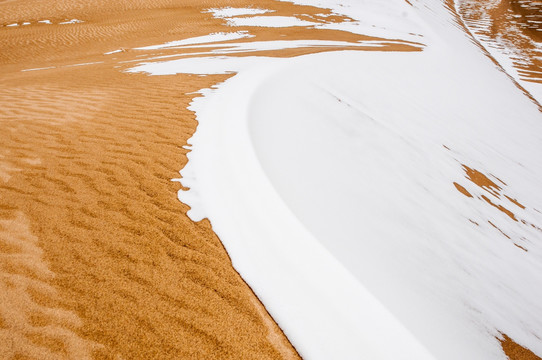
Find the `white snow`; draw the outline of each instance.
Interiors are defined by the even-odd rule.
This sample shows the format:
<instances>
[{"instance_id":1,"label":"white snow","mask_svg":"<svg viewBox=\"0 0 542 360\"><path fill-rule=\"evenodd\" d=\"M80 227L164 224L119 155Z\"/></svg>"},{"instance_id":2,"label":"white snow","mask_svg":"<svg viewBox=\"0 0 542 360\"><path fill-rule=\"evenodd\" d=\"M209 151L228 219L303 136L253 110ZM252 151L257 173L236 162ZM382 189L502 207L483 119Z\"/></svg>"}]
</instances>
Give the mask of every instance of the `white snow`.
<instances>
[{"instance_id":1,"label":"white snow","mask_svg":"<svg viewBox=\"0 0 542 360\"><path fill-rule=\"evenodd\" d=\"M476 9L480 11L481 19L474 28L469 22L464 22L467 26L471 25L470 30L472 34L477 40L506 71L509 74L540 103L542 103L542 84L532 81L524 80L522 76L521 71L516 68L515 63L519 63L515 58L522 56L520 50L516 48L516 45L500 37L493 39L483 33L493 26L491 15L487 11L488 8L493 10L501 5L499 1L492 1ZM534 48L539 49L539 58L542 58L542 42L538 42L526 36L519 30L512 27L508 31L513 32L514 36L522 39L522 42L527 43ZM456 11L460 14L462 13L461 8L471 5L465 0L456 0L455 5Z\"/></svg>"},{"instance_id":2,"label":"white snow","mask_svg":"<svg viewBox=\"0 0 542 360\"><path fill-rule=\"evenodd\" d=\"M212 13L214 18L228 18L238 16L253 15L257 15L271 12L275 12L273 10L254 8L237 8L227 7L225 8L211 8L206 10L206 12Z\"/></svg>"},{"instance_id":3,"label":"white snow","mask_svg":"<svg viewBox=\"0 0 542 360\"><path fill-rule=\"evenodd\" d=\"M212 74L237 72L232 78L212 89L207 89L190 105L200 125L192 139L188 165L181 172L181 183L191 190L179 192L179 199L191 206L190 217L197 221L207 216L229 253L234 265L269 310L301 355L308 359L506 359L497 339L502 332L542 357L542 229L542 170L542 115L534 104L465 35L441 2L418 0L413 7L401 0L304 0L296 2L330 8L355 20L332 26L361 33L370 27L381 36L407 40L411 34L420 34L426 47L422 52L384 52L338 51L288 58L208 56L142 64L131 70L158 75L180 73ZM463 165L480 171L502 187L494 195L467 180ZM513 212L516 221L484 200L483 196ZM474 195L471 199L455 190L454 181ZM526 208L521 208L503 195L519 201ZM253 46L270 46L274 42L264 42Z\"/></svg>"},{"instance_id":4,"label":"white snow","mask_svg":"<svg viewBox=\"0 0 542 360\"><path fill-rule=\"evenodd\" d=\"M34 71L45 70L57 68L54 66L49 66L51 67L47 67L35 68L25 69L21 70L21 72Z\"/></svg>"},{"instance_id":5,"label":"white snow","mask_svg":"<svg viewBox=\"0 0 542 360\"><path fill-rule=\"evenodd\" d=\"M198 53L188 53L189 56L200 55L203 57L193 57L170 60L159 62L154 61L142 63L126 71L129 72L144 72L155 75L168 75L175 74L180 72L194 74L225 74L239 71L244 68L246 64L253 63L258 57L248 57L240 59L235 57L223 56L244 52L269 51L309 47L343 48L348 47L378 48L388 44L393 44L396 42L381 42L372 40L356 42L313 40L279 40L275 41L259 41L240 43L232 43L224 44L219 47L215 44L209 45L187 46L182 48L187 49L202 48L200 49L211 48L210 51ZM152 59L166 59L173 56L163 56Z\"/></svg>"},{"instance_id":6,"label":"white snow","mask_svg":"<svg viewBox=\"0 0 542 360\"><path fill-rule=\"evenodd\" d=\"M38 23L47 24L51 24L53 23L49 20L41 20L39 21L38 22Z\"/></svg>"},{"instance_id":7,"label":"white snow","mask_svg":"<svg viewBox=\"0 0 542 360\"><path fill-rule=\"evenodd\" d=\"M249 64L255 62L260 58L250 57L237 58L222 56L215 56L217 57L191 58L174 60L162 62L143 63L126 71L129 72L143 72L155 75L171 75L179 73L198 74L221 74L234 73L240 71Z\"/></svg>"},{"instance_id":8,"label":"white snow","mask_svg":"<svg viewBox=\"0 0 542 360\"><path fill-rule=\"evenodd\" d=\"M61 25L72 24L83 23L84 21L76 19L73 19L66 21L58 23Z\"/></svg>"},{"instance_id":9,"label":"white snow","mask_svg":"<svg viewBox=\"0 0 542 360\"><path fill-rule=\"evenodd\" d=\"M226 8L214 8L208 9L205 11L212 13L213 17L227 20L227 24L230 26L243 26L266 27L279 27L302 26L318 25L319 23L302 20L292 16L253 16L273 12L272 10L252 8L236 8L228 7ZM248 15L254 15L252 16L246 16Z\"/></svg>"},{"instance_id":10,"label":"white snow","mask_svg":"<svg viewBox=\"0 0 542 360\"><path fill-rule=\"evenodd\" d=\"M411 11L409 4L399 4L400 0L385 1L377 0L352 1L332 0L324 0L320 1L308 0L282 0L280 1L291 2L302 5L317 6L324 7L332 9L334 14L350 17L355 21L347 21L339 23L335 22L328 22L318 25L317 28L330 29L336 29L364 35L415 41L419 41L419 34L423 32L426 25L416 12Z\"/></svg>"},{"instance_id":11,"label":"white snow","mask_svg":"<svg viewBox=\"0 0 542 360\"><path fill-rule=\"evenodd\" d=\"M302 20L295 17L285 16L254 16L252 17L235 17L227 18L227 22L229 26L242 26L265 27L281 27L304 26L309 26L318 25L319 23Z\"/></svg>"},{"instance_id":12,"label":"white snow","mask_svg":"<svg viewBox=\"0 0 542 360\"><path fill-rule=\"evenodd\" d=\"M104 55L109 55L122 52L125 50L120 49L116 49L118 50L114 50L109 52L104 53Z\"/></svg>"},{"instance_id":13,"label":"white snow","mask_svg":"<svg viewBox=\"0 0 542 360\"><path fill-rule=\"evenodd\" d=\"M6 27L14 27L18 26L18 23L14 23L6 25Z\"/></svg>"},{"instance_id":14,"label":"white snow","mask_svg":"<svg viewBox=\"0 0 542 360\"><path fill-rule=\"evenodd\" d=\"M208 35L189 38L181 40L165 43L160 45L156 45L136 48L134 49L141 50L149 50L162 49L182 46L200 44L221 42L241 39L244 38L254 37L246 32L230 32L228 33L213 33Z\"/></svg>"},{"instance_id":15,"label":"white snow","mask_svg":"<svg viewBox=\"0 0 542 360\"><path fill-rule=\"evenodd\" d=\"M96 64L101 64L105 62L103 61L99 61L97 62L93 62L81 63L65 65L64 67L75 67L91 65Z\"/></svg>"}]
</instances>

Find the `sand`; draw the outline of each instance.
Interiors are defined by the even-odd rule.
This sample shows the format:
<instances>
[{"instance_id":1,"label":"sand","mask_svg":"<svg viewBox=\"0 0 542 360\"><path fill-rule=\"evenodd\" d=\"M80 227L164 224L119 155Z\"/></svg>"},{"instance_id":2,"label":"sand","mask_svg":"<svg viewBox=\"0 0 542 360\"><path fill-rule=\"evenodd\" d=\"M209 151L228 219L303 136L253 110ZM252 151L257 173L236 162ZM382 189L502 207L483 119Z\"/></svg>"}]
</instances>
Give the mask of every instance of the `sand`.
<instances>
[{"instance_id":1,"label":"sand","mask_svg":"<svg viewBox=\"0 0 542 360\"><path fill-rule=\"evenodd\" d=\"M0 4L0 149L0 359L148 359L157 358L248 359L299 358L297 352L246 283L233 268L227 253L206 220L195 224L186 215L188 207L176 199L179 183L170 181L186 163L186 150L182 148L198 126L193 115L187 108L196 91L225 80L227 75L206 76L182 75L153 77L123 72L132 60L175 53L167 49L144 53L131 49L232 29L202 9L214 7L254 5L247 1L206 1L4 0ZM300 28L250 28L259 40L284 39L314 39L343 41L380 40L335 30L313 30ZM277 16L329 14L327 10L266 0L259 0L258 7L275 10ZM335 49L329 48L304 48L263 53L259 55L292 56ZM381 50L420 51L422 45L407 42L385 45ZM526 359L514 355L518 350L507 337L502 345L511 359ZM67 24L72 18L82 21Z\"/></svg>"},{"instance_id":2,"label":"sand","mask_svg":"<svg viewBox=\"0 0 542 360\"><path fill-rule=\"evenodd\" d=\"M518 70L522 80L537 83L542 83L542 60L540 56L542 49L535 44L542 42L542 3L535 1L509 0L497 1L494 5L487 7L477 0L465 0L460 8L461 14L469 27L475 32L483 37L489 46L499 46L499 42L506 42L515 48L514 65ZM485 11L492 21L488 24L484 21L483 16Z\"/></svg>"},{"instance_id":3,"label":"sand","mask_svg":"<svg viewBox=\"0 0 542 360\"><path fill-rule=\"evenodd\" d=\"M505 62L510 62L517 75L511 77L526 83L533 83L529 87L533 89L539 89L535 84L542 84L542 4L538 1L512 0L496 0L489 3L477 0L456 0L459 12L468 30L476 36L482 47L491 52L496 50L505 58L509 58ZM528 86L518 84L522 90L540 100L535 94L531 94L523 88Z\"/></svg>"},{"instance_id":4,"label":"sand","mask_svg":"<svg viewBox=\"0 0 542 360\"><path fill-rule=\"evenodd\" d=\"M188 209L175 198L180 184L170 181L186 163L186 151L181 147L195 130L194 116L186 108L193 95L184 95L223 80L223 76L204 78L193 76L152 77L123 73L110 62L72 67L66 65L104 61L104 52L123 46L135 47L209 32L221 25L208 15L200 15L199 2L171 2L95 1L5 1L0 3L0 23L31 22L27 27L0 28L0 73L0 170L0 359L169 358L298 358L296 352L257 298L233 268L226 252L206 221L195 224L185 215ZM22 69L50 66L57 69L21 72ZM81 19L85 23L58 25L71 18ZM51 19L52 25L37 23L41 19ZM136 56L127 52L125 59Z\"/></svg>"}]
</instances>

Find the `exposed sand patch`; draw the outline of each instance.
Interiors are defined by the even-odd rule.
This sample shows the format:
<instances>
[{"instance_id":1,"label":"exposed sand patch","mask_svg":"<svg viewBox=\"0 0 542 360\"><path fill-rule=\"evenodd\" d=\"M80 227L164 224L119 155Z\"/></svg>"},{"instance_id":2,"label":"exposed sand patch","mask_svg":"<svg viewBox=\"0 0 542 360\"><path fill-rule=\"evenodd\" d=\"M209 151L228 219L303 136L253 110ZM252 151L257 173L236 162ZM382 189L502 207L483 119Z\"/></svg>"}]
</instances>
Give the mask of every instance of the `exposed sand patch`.
<instances>
[{"instance_id":1,"label":"exposed sand patch","mask_svg":"<svg viewBox=\"0 0 542 360\"><path fill-rule=\"evenodd\" d=\"M476 0L464 1L459 2L461 15L469 26L479 35L488 46L497 48L505 46L512 47L513 54L512 59L523 80L538 83L542 83L542 61L540 56L542 51L542 3L535 1L524 1L520 0L481 2Z\"/></svg>"},{"instance_id":2,"label":"exposed sand patch","mask_svg":"<svg viewBox=\"0 0 542 360\"><path fill-rule=\"evenodd\" d=\"M522 209L525 209L526 207L517 201L517 200L510 197L506 195L504 195L506 198L517 206Z\"/></svg>"},{"instance_id":3,"label":"exposed sand patch","mask_svg":"<svg viewBox=\"0 0 542 360\"><path fill-rule=\"evenodd\" d=\"M529 211L536 211L536 209L529 209L515 198L505 193L507 184L492 174L487 175L466 165L461 165L466 174L465 178L469 180L475 187L470 186L466 184L464 186L456 182L453 183L456 189L465 196L469 198L481 200L490 206L498 210L509 218L515 222L520 222L527 227L542 232L538 226L521 217L525 216L529 218ZM513 235L502 229L506 226L506 222L496 217L487 220L488 224L495 229L503 236L512 241L515 246L528 253L528 248L518 243L528 244L531 238L535 240L539 237L538 233L533 233L528 231L522 235L517 234ZM479 226L479 224L470 220L474 225ZM507 338L507 342L513 342L511 339ZM498 181L502 185L498 185L495 181ZM482 189L481 193L478 189ZM512 356L511 359L516 359ZM496 179L494 181L490 178ZM514 211L509 209L515 209Z\"/></svg>"},{"instance_id":4,"label":"exposed sand patch","mask_svg":"<svg viewBox=\"0 0 542 360\"><path fill-rule=\"evenodd\" d=\"M455 182L453 183L457 190L463 194L468 197L473 197L464 187Z\"/></svg>"},{"instance_id":5,"label":"exposed sand patch","mask_svg":"<svg viewBox=\"0 0 542 360\"><path fill-rule=\"evenodd\" d=\"M462 165L468 180L492 196L493 196L494 200L505 201L505 199L511 204L522 210L527 208L518 201L518 200L504 193L503 187L497 184L487 176L481 172L475 169L473 169L465 165ZM488 196L481 194L477 197L505 214L513 220L517 222L518 220L515 214L506 207L501 204L495 204ZM463 186L455 182L454 183L455 188L464 195L473 199L473 195ZM500 181L505 187L506 184L494 176L491 176Z\"/></svg>"},{"instance_id":6,"label":"exposed sand patch","mask_svg":"<svg viewBox=\"0 0 542 360\"><path fill-rule=\"evenodd\" d=\"M482 173L475 169L472 169L467 166L463 165L463 169L464 169L468 179L494 196L499 197L499 191L503 189L495 183Z\"/></svg>"},{"instance_id":7,"label":"exposed sand patch","mask_svg":"<svg viewBox=\"0 0 542 360\"><path fill-rule=\"evenodd\" d=\"M510 338L506 335L503 335L503 339L499 339L506 355L512 360L538 360L541 358L529 350L516 343Z\"/></svg>"},{"instance_id":8,"label":"exposed sand patch","mask_svg":"<svg viewBox=\"0 0 542 360\"><path fill-rule=\"evenodd\" d=\"M475 169L473 169L465 165L462 165L466 175L467 179L497 199L501 199L503 188L490 179L489 177ZM480 198L490 205L494 207L502 212L512 219L517 222L518 220L512 211L500 204L495 204L491 199L484 195L480 195ZM464 187L454 182L456 189L468 197L473 197ZM511 196L503 195L508 201L524 210L525 206L521 205L517 200L510 197ZM497 226L491 224L495 227Z\"/></svg>"},{"instance_id":9,"label":"exposed sand patch","mask_svg":"<svg viewBox=\"0 0 542 360\"><path fill-rule=\"evenodd\" d=\"M495 63L504 70L523 92L540 106L542 91L542 33L542 2L526 0L493 0L484 2L476 0L455 0L455 8L459 12L460 22L480 46Z\"/></svg>"}]
</instances>

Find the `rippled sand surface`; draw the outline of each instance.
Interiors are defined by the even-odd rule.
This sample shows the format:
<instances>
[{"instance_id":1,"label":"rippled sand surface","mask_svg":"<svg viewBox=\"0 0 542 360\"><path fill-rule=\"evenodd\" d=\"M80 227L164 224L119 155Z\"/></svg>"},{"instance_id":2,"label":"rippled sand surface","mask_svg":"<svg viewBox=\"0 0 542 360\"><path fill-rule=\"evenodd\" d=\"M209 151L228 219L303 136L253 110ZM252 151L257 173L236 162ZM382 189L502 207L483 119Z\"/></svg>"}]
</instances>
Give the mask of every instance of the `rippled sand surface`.
<instances>
[{"instance_id":1,"label":"rippled sand surface","mask_svg":"<svg viewBox=\"0 0 542 360\"><path fill-rule=\"evenodd\" d=\"M177 200L178 183L170 181L186 163L186 150L182 148L197 126L194 116L187 108L196 91L227 79L226 75L207 76L183 75L153 77L123 72L132 62L160 55L177 55L170 49L142 53L134 48L230 30L223 21L201 11L213 7L254 5L249 1L99 0L0 0L0 219L0 359L149 359L156 358L247 359L299 358L297 352L233 267L227 253L206 220L195 224L186 215L188 207ZM333 30L318 30L300 27L280 29L250 28L257 39L310 39L358 42L379 39ZM257 5L285 16L303 13L306 19L334 21L327 10L264 0ZM267 54L274 56L292 56L331 49L319 47L291 49ZM420 51L420 43L384 44L379 50Z\"/></svg>"},{"instance_id":2,"label":"rippled sand surface","mask_svg":"<svg viewBox=\"0 0 542 360\"><path fill-rule=\"evenodd\" d=\"M297 352L235 269L222 245L206 220L195 224L185 215L188 208L177 200L178 183L170 181L186 163L186 150L182 148L197 126L193 115L187 108L196 91L227 79L222 75L204 77L185 75L154 77L123 72L135 61L175 53L168 50L141 52L133 48L232 30L203 9L214 7L254 5L247 1L118 1L0 0L0 144L0 359L172 358L231 359L298 358ZM332 30L313 31L301 27L284 29L250 28L259 39L304 39L356 41L373 38ZM272 1L260 1L258 5L275 11L275 15L325 16L325 21L344 20L327 10ZM306 47L268 54L275 56L292 56L330 49ZM383 45L390 50L420 50L411 44Z\"/></svg>"},{"instance_id":3,"label":"rippled sand surface","mask_svg":"<svg viewBox=\"0 0 542 360\"><path fill-rule=\"evenodd\" d=\"M133 47L199 35L220 29L220 22L201 12L201 1L0 1L0 24L31 22L27 25L0 27L0 225L0 359L175 358L297 358L296 352L255 296L232 267L229 257L207 222L193 223L185 214L188 209L175 198L180 184L170 181L184 165L186 151L181 147L194 131L197 122L186 108L193 95L184 95L225 79L221 76L203 78L192 76L151 77L120 72L117 63L136 57L129 50L114 60L102 54L122 46ZM24 72L20 70L43 67L56 68ZM82 23L59 24L75 18ZM51 24L37 22L50 19Z\"/></svg>"},{"instance_id":4,"label":"rippled sand surface","mask_svg":"<svg viewBox=\"0 0 542 360\"><path fill-rule=\"evenodd\" d=\"M488 1L472 0L457 0L458 10L466 24L481 41L483 46L500 52L508 58L517 72L520 80L537 84L542 84L542 2L534 0L492 0Z\"/></svg>"}]
</instances>

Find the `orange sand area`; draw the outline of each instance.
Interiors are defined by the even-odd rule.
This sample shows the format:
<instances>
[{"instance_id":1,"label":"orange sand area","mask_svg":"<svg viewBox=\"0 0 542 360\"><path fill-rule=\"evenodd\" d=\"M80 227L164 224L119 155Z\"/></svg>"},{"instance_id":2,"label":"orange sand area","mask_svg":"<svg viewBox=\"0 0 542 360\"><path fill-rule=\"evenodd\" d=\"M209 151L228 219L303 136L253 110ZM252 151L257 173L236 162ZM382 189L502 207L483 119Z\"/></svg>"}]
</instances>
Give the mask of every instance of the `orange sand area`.
<instances>
[{"instance_id":1,"label":"orange sand area","mask_svg":"<svg viewBox=\"0 0 542 360\"><path fill-rule=\"evenodd\" d=\"M258 40L309 39L357 42L371 38L339 31L302 28L231 28L201 10L213 7L248 7L256 4L242 0L158 0L153 2L140 0L9 0L0 2L0 24L31 22L28 26L0 27L0 293L0 359L150 359L154 358L253 359L299 358L298 354L256 296L232 266L229 256L206 220L195 224L186 215L188 207L175 198L180 185L170 181L186 163L186 151L182 147L195 131L197 123L187 107L196 91L228 79L224 75L206 76L182 75L153 77L122 72L129 66L123 61L144 60L159 55L175 55L174 50L143 52L130 49L219 32L247 30ZM302 15L314 21L322 21L328 10L268 0L258 0L257 7L275 10L274 16ZM502 345L511 359L529 359L513 341L505 337ZM337 48L301 48L258 55L291 56ZM420 51L420 43L387 44L382 50ZM83 23L59 25L68 19L81 19ZM127 50L107 57L104 53L122 48ZM325 21L343 21L341 16L330 16ZM22 72L36 67L49 69ZM51 19L52 25L37 22Z\"/></svg>"}]
</instances>

